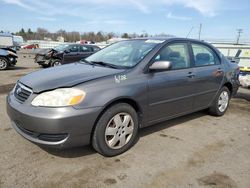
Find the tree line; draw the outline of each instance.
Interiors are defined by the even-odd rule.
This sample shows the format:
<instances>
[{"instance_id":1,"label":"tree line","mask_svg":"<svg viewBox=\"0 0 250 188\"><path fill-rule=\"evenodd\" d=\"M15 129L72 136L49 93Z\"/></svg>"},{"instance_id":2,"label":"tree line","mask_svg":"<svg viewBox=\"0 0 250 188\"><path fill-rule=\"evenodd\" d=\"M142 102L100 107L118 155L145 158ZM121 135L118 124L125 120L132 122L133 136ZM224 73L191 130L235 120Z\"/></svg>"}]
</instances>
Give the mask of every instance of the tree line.
<instances>
[{"instance_id":1,"label":"tree line","mask_svg":"<svg viewBox=\"0 0 250 188\"><path fill-rule=\"evenodd\" d=\"M69 32L65 30L61 29L56 32L49 32L47 29L43 28L37 28L36 31L32 31L30 28L26 30L23 27L21 30L13 34L17 35L22 36L25 41L30 40L51 40L55 41L58 40L58 37L63 37L65 42L74 42L78 41L83 40L98 42L106 41L114 37L128 38L147 37L154 36L144 32L143 34L131 33L127 33L119 34L112 32L105 32L101 31L95 32L85 32L81 33L77 31L71 31ZM153 35L156 36L173 36L163 33L159 34Z\"/></svg>"}]
</instances>

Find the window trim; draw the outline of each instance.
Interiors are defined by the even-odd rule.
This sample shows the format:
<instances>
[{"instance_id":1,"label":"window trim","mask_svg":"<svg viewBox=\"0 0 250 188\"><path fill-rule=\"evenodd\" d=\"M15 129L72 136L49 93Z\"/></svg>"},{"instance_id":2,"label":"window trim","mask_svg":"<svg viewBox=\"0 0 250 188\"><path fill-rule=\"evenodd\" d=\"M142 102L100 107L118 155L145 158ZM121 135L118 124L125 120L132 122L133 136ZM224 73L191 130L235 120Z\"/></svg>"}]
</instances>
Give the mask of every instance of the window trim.
<instances>
[{"instance_id":1,"label":"window trim","mask_svg":"<svg viewBox=\"0 0 250 188\"><path fill-rule=\"evenodd\" d=\"M181 40L177 40L179 41L172 41L167 43L160 48L150 60L148 64L147 65L147 73L150 73L149 67L154 63L154 60L160 52L164 50L165 47L175 44L185 44L187 48L188 57L189 61L189 67L182 68L178 69L172 69L161 71L155 71L158 72L162 72L175 71L188 69L192 68L192 58L190 52L189 41Z\"/></svg>"},{"instance_id":2,"label":"window trim","mask_svg":"<svg viewBox=\"0 0 250 188\"><path fill-rule=\"evenodd\" d=\"M194 41L189 41L190 54L192 61L191 65L193 69L194 68L207 67L212 66L216 66L221 65L221 61L222 63L221 59L218 54L213 48L208 45L207 44ZM213 58L216 58L217 57L219 63L218 64L206 65L199 66L195 66L195 58L193 50L192 44L203 46L204 46L211 50L216 57Z\"/></svg>"}]
</instances>

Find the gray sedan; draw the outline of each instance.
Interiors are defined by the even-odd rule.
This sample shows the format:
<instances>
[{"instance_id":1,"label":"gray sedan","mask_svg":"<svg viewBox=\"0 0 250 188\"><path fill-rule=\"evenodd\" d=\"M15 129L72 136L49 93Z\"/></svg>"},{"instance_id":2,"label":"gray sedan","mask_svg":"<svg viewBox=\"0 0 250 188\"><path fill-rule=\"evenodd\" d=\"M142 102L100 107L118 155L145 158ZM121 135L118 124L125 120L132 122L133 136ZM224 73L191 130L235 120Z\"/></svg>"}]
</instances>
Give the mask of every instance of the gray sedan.
<instances>
[{"instance_id":1,"label":"gray sedan","mask_svg":"<svg viewBox=\"0 0 250 188\"><path fill-rule=\"evenodd\" d=\"M84 60L71 64L39 71L32 73L21 78L7 97L7 111L15 130L25 138L37 144L62 148L91 144L100 153L105 156L114 156L122 153L129 149L134 144L140 128L197 111L205 109L212 115L221 116L225 113L229 105L230 98L237 92L239 84L238 78L239 70L237 65L230 62L214 47L204 42L188 39L174 38L170 39L154 38L125 40L124 41L113 44L94 54Z\"/></svg>"}]
</instances>

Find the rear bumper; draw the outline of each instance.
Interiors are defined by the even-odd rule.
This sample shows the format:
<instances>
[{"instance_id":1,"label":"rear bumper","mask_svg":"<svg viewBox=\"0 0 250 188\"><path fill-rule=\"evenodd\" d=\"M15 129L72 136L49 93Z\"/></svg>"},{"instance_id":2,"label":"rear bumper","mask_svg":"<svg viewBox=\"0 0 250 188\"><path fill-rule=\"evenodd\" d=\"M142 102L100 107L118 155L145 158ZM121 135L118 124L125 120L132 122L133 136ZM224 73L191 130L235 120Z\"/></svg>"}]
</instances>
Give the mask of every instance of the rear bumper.
<instances>
[{"instance_id":1,"label":"rear bumper","mask_svg":"<svg viewBox=\"0 0 250 188\"><path fill-rule=\"evenodd\" d=\"M58 148L66 148L70 147L86 145L90 143L92 129L98 116L101 111L101 108L76 109L72 107L54 108L32 107L34 106L19 103L11 93L7 98L7 112L12 122L13 128L21 135L25 138L34 143Z\"/></svg>"}]
</instances>

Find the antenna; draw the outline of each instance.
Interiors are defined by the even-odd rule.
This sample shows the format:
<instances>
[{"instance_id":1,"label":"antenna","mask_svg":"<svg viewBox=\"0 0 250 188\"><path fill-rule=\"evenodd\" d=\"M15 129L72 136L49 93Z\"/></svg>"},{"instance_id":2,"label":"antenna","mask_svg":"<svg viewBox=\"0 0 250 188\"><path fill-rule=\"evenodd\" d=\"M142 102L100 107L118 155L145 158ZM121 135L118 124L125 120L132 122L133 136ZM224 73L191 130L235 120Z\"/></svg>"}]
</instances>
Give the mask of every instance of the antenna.
<instances>
[{"instance_id":1,"label":"antenna","mask_svg":"<svg viewBox=\"0 0 250 188\"><path fill-rule=\"evenodd\" d=\"M239 44L239 42L241 35L243 32L243 30L241 29L237 29L238 34L236 44Z\"/></svg>"},{"instance_id":2,"label":"antenna","mask_svg":"<svg viewBox=\"0 0 250 188\"><path fill-rule=\"evenodd\" d=\"M186 37L187 38L188 38L192 31L194 27L192 26Z\"/></svg>"}]
</instances>

